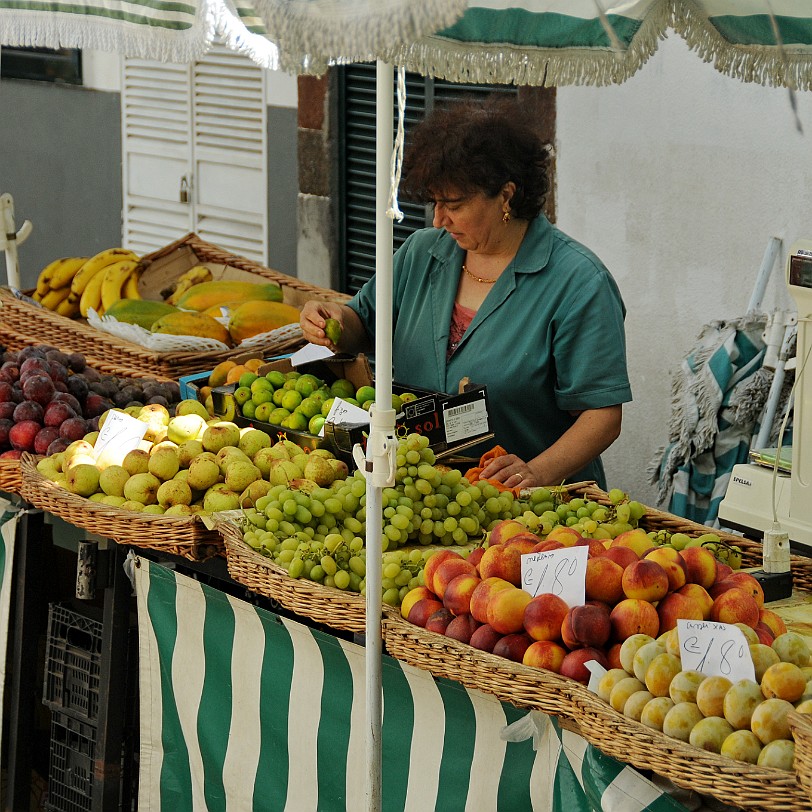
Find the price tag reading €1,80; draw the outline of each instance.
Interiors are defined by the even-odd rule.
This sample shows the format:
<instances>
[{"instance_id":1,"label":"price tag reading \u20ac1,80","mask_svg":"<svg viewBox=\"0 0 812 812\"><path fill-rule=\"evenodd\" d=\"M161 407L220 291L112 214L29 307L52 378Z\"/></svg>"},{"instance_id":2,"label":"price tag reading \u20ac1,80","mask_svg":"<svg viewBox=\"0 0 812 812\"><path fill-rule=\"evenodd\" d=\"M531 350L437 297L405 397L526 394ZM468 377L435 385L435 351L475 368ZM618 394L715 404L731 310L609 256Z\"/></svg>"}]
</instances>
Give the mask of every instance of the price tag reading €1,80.
<instances>
[{"instance_id":1,"label":"price tag reading \u20ac1,80","mask_svg":"<svg viewBox=\"0 0 812 812\"><path fill-rule=\"evenodd\" d=\"M551 593L557 595L570 607L583 604L585 600L585 578L588 547L584 545L521 555L521 587L534 597L540 594Z\"/></svg>"},{"instance_id":2,"label":"price tag reading \u20ac1,80","mask_svg":"<svg viewBox=\"0 0 812 812\"><path fill-rule=\"evenodd\" d=\"M694 670L706 676L722 676L734 682L744 679L755 681L755 671L748 642L741 630L734 625L710 621L685 620L678 619L677 626L682 665L684 670Z\"/></svg>"},{"instance_id":3,"label":"price tag reading \u20ac1,80","mask_svg":"<svg viewBox=\"0 0 812 812\"><path fill-rule=\"evenodd\" d=\"M102 468L113 464L120 465L127 453L138 447L147 430L147 424L125 413L111 410L107 414L94 447L94 453L97 464Z\"/></svg>"}]
</instances>

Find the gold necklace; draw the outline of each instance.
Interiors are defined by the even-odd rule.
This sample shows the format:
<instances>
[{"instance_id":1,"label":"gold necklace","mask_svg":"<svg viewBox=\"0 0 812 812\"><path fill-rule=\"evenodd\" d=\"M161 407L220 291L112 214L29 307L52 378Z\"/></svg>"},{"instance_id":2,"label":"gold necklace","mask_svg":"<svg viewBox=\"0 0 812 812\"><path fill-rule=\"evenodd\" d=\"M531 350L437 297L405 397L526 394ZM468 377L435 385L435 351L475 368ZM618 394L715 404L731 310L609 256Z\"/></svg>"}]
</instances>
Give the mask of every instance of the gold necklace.
<instances>
[{"instance_id":1,"label":"gold necklace","mask_svg":"<svg viewBox=\"0 0 812 812\"><path fill-rule=\"evenodd\" d=\"M471 278L480 283L487 284L493 284L497 281L498 277L495 279L487 279L477 276L468 270L465 264L463 264L462 267L463 272Z\"/></svg>"}]
</instances>

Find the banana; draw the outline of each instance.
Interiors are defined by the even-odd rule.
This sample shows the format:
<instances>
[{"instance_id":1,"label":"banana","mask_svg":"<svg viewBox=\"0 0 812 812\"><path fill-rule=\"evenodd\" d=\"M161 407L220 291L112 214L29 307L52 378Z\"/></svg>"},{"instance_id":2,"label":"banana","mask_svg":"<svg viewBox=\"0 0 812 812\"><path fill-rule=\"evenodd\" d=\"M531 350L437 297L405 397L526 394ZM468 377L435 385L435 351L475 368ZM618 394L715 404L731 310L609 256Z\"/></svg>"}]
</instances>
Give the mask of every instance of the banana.
<instances>
[{"instance_id":1,"label":"banana","mask_svg":"<svg viewBox=\"0 0 812 812\"><path fill-rule=\"evenodd\" d=\"M138 284L141 273L141 269L140 267L133 270L126 279L122 287L122 297L127 299L136 300L142 298L138 289Z\"/></svg>"},{"instance_id":2,"label":"banana","mask_svg":"<svg viewBox=\"0 0 812 812\"><path fill-rule=\"evenodd\" d=\"M208 267L200 265L195 265L186 271L166 290L161 291L162 296L168 304L175 305L182 294L191 287L196 284L212 280L212 272Z\"/></svg>"},{"instance_id":3,"label":"banana","mask_svg":"<svg viewBox=\"0 0 812 812\"><path fill-rule=\"evenodd\" d=\"M64 259L54 272L50 279L50 290L60 289L70 285L74 277L79 270L87 261L88 257L75 257Z\"/></svg>"},{"instance_id":4,"label":"banana","mask_svg":"<svg viewBox=\"0 0 812 812\"><path fill-rule=\"evenodd\" d=\"M44 267L39 274L36 285L36 290L42 297L50 290L62 287L70 281L77 270L84 262L86 258L63 257L55 260ZM67 273L67 281L62 281L65 277Z\"/></svg>"},{"instance_id":5,"label":"banana","mask_svg":"<svg viewBox=\"0 0 812 812\"><path fill-rule=\"evenodd\" d=\"M41 302L42 305L49 310L55 311L58 305L70 295L70 287L64 287L56 290L51 290L42 297Z\"/></svg>"},{"instance_id":6,"label":"banana","mask_svg":"<svg viewBox=\"0 0 812 812\"><path fill-rule=\"evenodd\" d=\"M107 266L104 270L104 274L101 289L101 302L104 310L108 309L113 303L121 298L122 288L128 276L138 269L140 262L139 260L125 259Z\"/></svg>"},{"instance_id":7,"label":"banana","mask_svg":"<svg viewBox=\"0 0 812 812\"><path fill-rule=\"evenodd\" d=\"M79 314L80 295L70 292L68 296L59 303L54 312L72 319Z\"/></svg>"},{"instance_id":8,"label":"banana","mask_svg":"<svg viewBox=\"0 0 812 812\"><path fill-rule=\"evenodd\" d=\"M71 284L71 289L76 293L81 295L92 278L99 272L115 262L126 260L138 260L139 258L136 254L128 249L117 247L106 249L87 260L75 275Z\"/></svg>"},{"instance_id":9,"label":"banana","mask_svg":"<svg viewBox=\"0 0 812 812\"><path fill-rule=\"evenodd\" d=\"M89 309L94 309L97 313L101 314L101 289L104 278L104 273L98 273L92 277L82 293L80 297L80 313L82 317L87 318Z\"/></svg>"}]
</instances>

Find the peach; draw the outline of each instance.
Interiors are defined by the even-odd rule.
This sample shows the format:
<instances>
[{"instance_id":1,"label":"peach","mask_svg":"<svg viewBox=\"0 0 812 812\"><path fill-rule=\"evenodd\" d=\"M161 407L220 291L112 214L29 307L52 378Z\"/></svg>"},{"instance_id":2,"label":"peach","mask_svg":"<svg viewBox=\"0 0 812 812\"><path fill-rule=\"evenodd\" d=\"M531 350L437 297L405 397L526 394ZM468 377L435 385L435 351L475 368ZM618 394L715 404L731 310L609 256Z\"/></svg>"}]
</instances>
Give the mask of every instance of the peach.
<instances>
[{"instance_id":1,"label":"peach","mask_svg":"<svg viewBox=\"0 0 812 812\"><path fill-rule=\"evenodd\" d=\"M787 630L786 624L780 616L772 610L761 608L759 612L759 621L765 624L772 630L775 637L785 633Z\"/></svg>"},{"instance_id":2,"label":"peach","mask_svg":"<svg viewBox=\"0 0 812 812\"><path fill-rule=\"evenodd\" d=\"M483 579L475 588L471 595L470 602L470 612L475 619L482 623L487 623L487 606L492 595L501 590L513 587L513 585L503 579L496 577Z\"/></svg>"},{"instance_id":3,"label":"peach","mask_svg":"<svg viewBox=\"0 0 812 812\"><path fill-rule=\"evenodd\" d=\"M680 551L687 570L688 582L702 586L706 589L710 588L716 579L717 567L717 560L711 551L706 548L698 547L687 547Z\"/></svg>"},{"instance_id":4,"label":"peach","mask_svg":"<svg viewBox=\"0 0 812 812\"><path fill-rule=\"evenodd\" d=\"M548 640L555 641L560 639L562 624L569 610L567 603L558 596L551 593L541 593L530 600L525 609L523 624L526 632L535 640Z\"/></svg>"},{"instance_id":5,"label":"peach","mask_svg":"<svg viewBox=\"0 0 812 812\"><path fill-rule=\"evenodd\" d=\"M803 696L806 686L806 680L800 668L793 663L780 661L768 667L762 676L761 685L762 692L766 698L778 698L791 702L795 702Z\"/></svg>"},{"instance_id":6,"label":"peach","mask_svg":"<svg viewBox=\"0 0 812 812\"><path fill-rule=\"evenodd\" d=\"M600 648L607 642L612 630L609 611L603 605L586 604L570 608L562 624L561 631L561 637L565 645L571 649L582 647L591 647Z\"/></svg>"},{"instance_id":7,"label":"peach","mask_svg":"<svg viewBox=\"0 0 812 812\"><path fill-rule=\"evenodd\" d=\"M613 605L617 603L625 597L623 591L622 580L624 569L621 565L602 555L587 559L585 577L585 595L587 599L597 599Z\"/></svg>"},{"instance_id":8,"label":"peach","mask_svg":"<svg viewBox=\"0 0 812 812\"><path fill-rule=\"evenodd\" d=\"M655 548L645 555L644 560L656 561L665 571L668 578L668 591L674 591L680 588L686 584L688 579L688 574L686 566L679 551L671 547L664 546Z\"/></svg>"},{"instance_id":9,"label":"peach","mask_svg":"<svg viewBox=\"0 0 812 812\"><path fill-rule=\"evenodd\" d=\"M477 546L470 552L466 558L467 561L473 565L478 568L479 562L481 558L484 553L486 548L482 546Z\"/></svg>"},{"instance_id":10,"label":"peach","mask_svg":"<svg viewBox=\"0 0 812 812\"><path fill-rule=\"evenodd\" d=\"M532 552L544 552L549 550L560 549L564 549L564 544L554 539L547 539L549 540L542 541L535 545Z\"/></svg>"},{"instance_id":11,"label":"peach","mask_svg":"<svg viewBox=\"0 0 812 812\"><path fill-rule=\"evenodd\" d=\"M618 642L610 646L606 651L607 659L611 668L622 668L620 657L620 654L622 643Z\"/></svg>"},{"instance_id":12,"label":"peach","mask_svg":"<svg viewBox=\"0 0 812 812\"><path fill-rule=\"evenodd\" d=\"M628 598L615 605L610 614L610 618L614 640L621 642L636 634L645 634L655 638L659 631L659 618L655 608L649 601L633 598Z\"/></svg>"},{"instance_id":13,"label":"peach","mask_svg":"<svg viewBox=\"0 0 812 812\"><path fill-rule=\"evenodd\" d=\"M508 589L503 589L496 592L488 602L487 607L487 617L486 621L495 630L503 634L511 634L523 630L524 611L531 598L530 594L516 587Z\"/></svg>"},{"instance_id":14,"label":"peach","mask_svg":"<svg viewBox=\"0 0 812 812\"><path fill-rule=\"evenodd\" d=\"M701 608L704 620L709 618L713 600L706 589L698 583L689 582L676 591L680 594L687 596L696 602Z\"/></svg>"},{"instance_id":15,"label":"peach","mask_svg":"<svg viewBox=\"0 0 812 812\"><path fill-rule=\"evenodd\" d=\"M423 598L429 598L436 600L437 596L424 586L418 586L408 592L401 602L401 615L404 619L408 619L409 613L413 605L419 600Z\"/></svg>"},{"instance_id":16,"label":"peach","mask_svg":"<svg viewBox=\"0 0 812 812\"><path fill-rule=\"evenodd\" d=\"M724 698L732 683L728 678L721 676L710 676L701 682L697 689L696 702L703 714L707 717L722 717L724 713Z\"/></svg>"},{"instance_id":17,"label":"peach","mask_svg":"<svg viewBox=\"0 0 812 812\"><path fill-rule=\"evenodd\" d=\"M641 527L619 533L611 542L611 547L623 546L631 548L637 555L638 557L642 557L652 546L652 540Z\"/></svg>"},{"instance_id":18,"label":"peach","mask_svg":"<svg viewBox=\"0 0 812 812\"><path fill-rule=\"evenodd\" d=\"M446 585L442 599L443 605L457 616L470 613L470 600L474 590L481 580L476 574L467 574L463 573L455 577Z\"/></svg>"},{"instance_id":19,"label":"peach","mask_svg":"<svg viewBox=\"0 0 812 812\"><path fill-rule=\"evenodd\" d=\"M483 555L479 563L479 574L483 580L490 577L499 577L518 587L521 583L521 556L532 552L538 541L537 537L533 536L534 541L530 540L530 533L511 538L505 543L489 547Z\"/></svg>"},{"instance_id":20,"label":"peach","mask_svg":"<svg viewBox=\"0 0 812 812\"><path fill-rule=\"evenodd\" d=\"M582 537L576 541L575 546L584 546L588 547L588 556L592 557L601 555L605 552L605 548L599 540L587 537Z\"/></svg>"},{"instance_id":21,"label":"peach","mask_svg":"<svg viewBox=\"0 0 812 812\"><path fill-rule=\"evenodd\" d=\"M433 613L427 620L425 624L426 630L441 634L445 634L448 626L454 618L454 615L448 610L443 607Z\"/></svg>"},{"instance_id":22,"label":"peach","mask_svg":"<svg viewBox=\"0 0 812 812\"><path fill-rule=\"evenodd\" d=\"M764 594L761 585L755 577L748 573L743 571L734 571L728 576L714 585L713 589L720 589L723 587L737 587L749 592L752 595L760 610L764 605Z\"/></svg>"},{"instance_id":23,"label":"peach","mask_svg":"<svg viewBox=\"0 0 812 812\"><path fill-rule=\"evenodd\" d=\"M526 650L522 661L524 665L541 668L559 673L563 662L568 652L562 646L552 641L534 641Z\"/></svg>"},{"instance_id":24,"label":"peach","mask_svg":"<svg viewBox=\"0 0 812 812\"><path fill-rule=\"evenodd\" d=\"M488 624L482 624L472 633L469 643L473 648L491 653L496 643L503 635L497 632Z\"/></svg>"},{"instance_id":25,"label":"peach","mask_svg":"<svg viewBox=\"0 0 812 812\"><path fill-rule=\"evenodd\" d=\"M775 635L772 629L766 624L761 621L759 621L754 628L760 642L770 647L775 638Z\"/></svg>"},{"instance_id":26,"label":"peach","mask_svg":"<svg viewBox=\"0 0 812 812\"><path fill-rule=\"evenodd\" d=\"M488 539L489 547L503 543L512 536L518 534L527 532L527 527L520 522L514 519L503 519L496 523L491 529L488 535Z\"/></svg>"},{"instance_id":27,"label":"peach","mask_svg":"<svg viewBox=\"0 0 812 812\"><path fill-rule=\"evenodd\" d=\"M619 545L617 546L611 546L605 550L601 557L607 558L620 565L624 569L630 564L640 559L638 554L630 547Z\"/></svg>"},{"instance_id":28,"label":"peach","mask_svg":"<svg viewBox=\"0 0 812 812\"><path fill-rule=\"evenodd\" d=\"M496 643L493 649L493 654L517 662L521 663L527 650L534 641L527 634L519 632L505 635Z\"/></svg>"},{"instance_id":29,"label":"peach","mask_svg":"<svg viewBox=\"0 0 812 812\"><path fill-rule=\"evenodd\" d=\"M695 620L705 620L703 607L693 599L677 592L671 592L660 600L656 608L660 623L659 628L660 634L676 628L678 619Z\"/></svg>"},{"instance_id":30,"label":"peach","mask_svg":"<svg viewBox=\"0 0 812 812\"><path fill-rule=\"evenodd\" d=\"M590 672L585 663L595 660L605 668L608 668L608 663L605 655L600 649L589 647L577 649L566 654L561 664L559 673L564 676L569 677L582 683L587 684L590 676Z\"/></svg>"},{"instance_id":31,"label":"peach","mask_svg":"<svg viewBox=\"0 0 812 812\"><path fill-rule=\"evenodd\" d=\"M717 566L715 583L723 580L733 572L732 567L725 563L717 560Z\"/></svg>"},{"instance_id":32,"label":"peach","mask_svg":"<svg viewBox=\"0 0 812 812\"><path fill-rule=\"evenodd\" d=\"M442 602L436 599L427 597L425 598L420 598L411 606L407 618L408 621L418 626L425 627L429 617L437 611L443 608Z\"/></svg>"},{"instance_id":33,"label":"peach","mask_svg":"<svg viewBox=\"0 0 812 812\"><path fill-rule=\"evenodd\" d=\"M446 627L445 632L446 636L464 643L469 643L472 635L481 624L477 621L469 614L461 614L453 617Z\"/></svg>"},{"instance_id":34,"label":"peach","mask_svg":"<svg viewBox=\"0 0 812 812\"><path fill-rule=\"evenodd\" d=\"M442 600L444 596L447 585L458 576L464 574L469 576L478 577L476 567L464 558L455 556L447 558L439 563L433 572L431 589Z\"/></svg>"},{"instance_id":35,"label":"peach","mask_svg":"<svg viewBox=\"0 0 812 812\"><path fill-rule=\"evenodd\" d=\"M438 594L433 584L434 573L442 562L450 558L457 558L462 559L463 557L457 552L448 548L443 548L433 553L425 563L424 570L424 585L430 589L434 594Z\"/></svg>"},{"instance_id":36,"label":"peach","mask_svg":"<svg viewBox=\"0 0 812 812\"><path fill-rule=\"evenodd\" d=\"M565 525L555 525L545 538L548 540L555 540L561 542L563 546L568 547L575 546L576 542L582 537L577 531Z\"/></svg>"},{"instance_id":37,"label":"peach","mask_svg":"<svg viewBox=\"0 0 812 812\"><path fill-rule=\"evenodd\" d=\"M714 599L709 618L713 621L734 624L740 622L754 628L758 621L759 609L757 602L750 592L736 586L725 591Z\"/></svg>"},{"instance_id":38,"label":"peach","mask_svg":"<svg viewBox=\"0 0 812 812\"><path fill-rule=\"evenodd\" d=\"M653 602L657 601L666 595L669 589L669 582L667 574L661 565L654 561L642 559L631 564L624 569L622 579L623 590L626 597Z\"/></svg>"}]
</instances>

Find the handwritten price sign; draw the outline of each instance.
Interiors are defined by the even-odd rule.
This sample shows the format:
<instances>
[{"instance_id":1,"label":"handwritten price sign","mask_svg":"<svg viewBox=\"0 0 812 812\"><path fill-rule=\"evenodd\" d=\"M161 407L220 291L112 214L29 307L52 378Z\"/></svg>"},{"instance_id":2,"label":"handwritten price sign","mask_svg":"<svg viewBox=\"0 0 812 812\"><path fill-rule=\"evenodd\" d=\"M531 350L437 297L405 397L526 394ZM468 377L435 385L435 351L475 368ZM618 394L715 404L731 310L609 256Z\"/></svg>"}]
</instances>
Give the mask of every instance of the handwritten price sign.
<instances>
[{"instance_id":1,"label":"handwritten price sign","mask_svg":"<svg viewBox=\"0 0 812 812\"><path fill-rule=\"evenodd\" d=\"M742 631L734 625L709 621L680 620L676 621L683 669L697 671L707 676L722 676L734 682L743 679L755 681L755 671L748 643Z\"/></svg>"},{"instance_id":2,"label":"handwritten price sign","mask_svg":"<svg viewBox=\"0 0 812 812\"><path fill-rule=\"evenodd\" d=\"M588 549L585 545L529 554L521 556L521 577L522 588L534 597L539 594L550 593L557 595L571 607L584 604L585 598L585 578Z\"/></svg>"},{"instance_id":3,"label":"handwritten price sign","mask_svg":"<svg viewBox=\"0 0 812 812\"><path fill-rule=\"evenodd\" d=\"M97 463L105 467L111 464L120 464L126 454L137 447L144 436L147 429L147 423L136 419L125 413L111 410L107 414L104 423L94 446L94 452Z\"/></svg>"}]
</instances>

